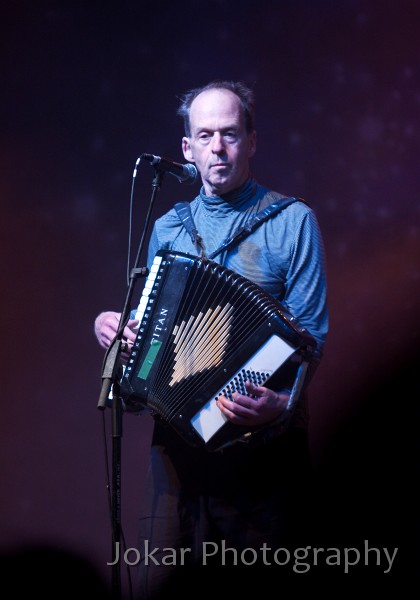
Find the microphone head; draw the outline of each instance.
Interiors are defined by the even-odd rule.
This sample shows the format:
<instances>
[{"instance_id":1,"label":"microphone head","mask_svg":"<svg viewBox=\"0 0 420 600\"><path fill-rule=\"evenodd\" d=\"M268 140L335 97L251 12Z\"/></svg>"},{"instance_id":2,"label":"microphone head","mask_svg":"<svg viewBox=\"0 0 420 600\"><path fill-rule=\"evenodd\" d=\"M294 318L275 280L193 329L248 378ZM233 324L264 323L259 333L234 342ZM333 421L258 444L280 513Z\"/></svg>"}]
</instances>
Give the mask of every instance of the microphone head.
<instances>
[{"instance_id":1,"label":"microphone head","mask_svg":"<svg viewBox=\"0 0 420 600\"><path fill-rule=\"evenodd\" d=\"M183 177L182 181L189 184L193 184L196 180L198 175L198 171L196 167L193 163L186 163L184 166L186 174L185 179Z\"/></svg>"},{"instance_id":2,"label":"microphone head","mask_svg":"<svg viewBox=\"0 0 420 600\"><path fill-rule=\"evenodd\" d=\"M184 182L190 184L194 183L198 175L198 171L195 165L191 163L181 164L167 158L146 153L143 153L141 157L143 159L150 163L157 170L169 173L176 177L180 183Z\"/></svg>"}]
</instances>

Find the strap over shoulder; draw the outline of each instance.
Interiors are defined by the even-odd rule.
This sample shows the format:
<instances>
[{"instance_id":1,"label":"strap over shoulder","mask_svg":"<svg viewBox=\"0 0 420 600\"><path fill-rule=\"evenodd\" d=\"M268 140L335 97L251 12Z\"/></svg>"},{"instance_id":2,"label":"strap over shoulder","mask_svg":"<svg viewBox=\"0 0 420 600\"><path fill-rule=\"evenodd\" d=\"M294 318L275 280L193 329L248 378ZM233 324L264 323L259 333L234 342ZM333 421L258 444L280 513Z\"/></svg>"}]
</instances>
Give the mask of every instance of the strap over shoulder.
<instances>
[{"instance_id":1,"label":"strap over shoulder","mask_svg":"<svg viewBox=\"0 0 420 600\"><path fill-rule=\"evenodd\" d=\"M271 204L259 212L242 227L237 230L234 234L226 239L219 248L212 252L209 258L212 259L219 254L224 251L231 248L241 242L247 236L258 228L261 224L277 214L291 204L297 201L305 202L302 198L296 197L287 197L281 196Z\"/></svg>"},{"instance_id":2,"label":"strap over shoulder","mask_svg":"<svg viewBox=\"0 0 420 600\"><path fill-rule=\"evenodd\" d=\"M174 208L178 215L182 223L187 231L190 235L192 241L198 251L200 256L204 256L204 248L202 239L197 229L196 229L191 210L190 203L188 202L179 202L174 205Z\"/></svg>"},{"instance_id":3,"label":"strap over shoulder","mask_svg":"<svg viewBox=\"0 0 420 600\"><path fill-rule=\"evenodd\" d=\"M261 224L277 214L294 202L299 201L306 203L301 197L287 197L278 195L277 199L268 206L259 212L244 226L235 231L232 235L225 239L221 246L211 253L207 258L212 259L219 254L224 251L231 248L239 243L246 237L258 228ZM182 223L190 235L192 241L198 250L200 255L204 256L204 246L203 241L195 226L189 202L180 202L173 205Z\"/></svg>"}]
</instances>

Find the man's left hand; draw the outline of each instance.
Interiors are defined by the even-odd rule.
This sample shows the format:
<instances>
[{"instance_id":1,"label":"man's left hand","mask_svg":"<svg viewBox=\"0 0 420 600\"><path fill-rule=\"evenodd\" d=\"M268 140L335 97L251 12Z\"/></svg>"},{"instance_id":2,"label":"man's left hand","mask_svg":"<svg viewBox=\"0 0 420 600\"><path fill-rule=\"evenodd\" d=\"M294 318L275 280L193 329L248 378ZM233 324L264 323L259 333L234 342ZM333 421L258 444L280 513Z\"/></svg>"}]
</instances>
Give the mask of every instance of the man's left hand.
<instances>
[{"instance_id":1,"label":"man's left hand","mask_svg":"<svg viewBox=\"0 0 420 600\"><path fill-rule=\"evenodd\" d=\"M278 418L283 414L286 416L286 409L290 396L289 392L276 392L265 387L246 382L245 387L250 396L244 395L237 392L233 394L234 401L229 400L224 396L220 397L217 402L220 410L227 418L231 422L239 425L250 426L258 426L267 424Z\"/></svg>"}]
</instances>

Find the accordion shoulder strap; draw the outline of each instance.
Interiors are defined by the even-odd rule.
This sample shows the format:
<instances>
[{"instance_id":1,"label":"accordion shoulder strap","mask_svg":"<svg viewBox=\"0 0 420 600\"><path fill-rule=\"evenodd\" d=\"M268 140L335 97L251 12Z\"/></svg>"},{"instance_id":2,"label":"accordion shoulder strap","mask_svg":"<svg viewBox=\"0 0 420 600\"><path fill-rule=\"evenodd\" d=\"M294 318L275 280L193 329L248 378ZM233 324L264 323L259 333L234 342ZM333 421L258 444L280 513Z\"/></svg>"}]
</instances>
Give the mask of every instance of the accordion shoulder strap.
<instances>
[{"instance_id":1,"label":"accordion shoulder strap","mask_svg":"<svg viewBox=\"0 0 420 600\"><path fill-rule=\"evenodd\" d=\"M305 202L302 198L296 197L279 197L278 199L255 215L245 226L239 228L233 235L226 238L220 246L208 256L210 260L222 252L235 246L251 233L257 229L261 224L277 214L282 210L291 204L297 201ZM200 248L200 253L203 254L204 248L202 239L195 226L191 211L190 203L186 202L178 202L174 207L181 221L189 233L194 244Z\"/></svg>"},{"instance_id":2,"label":"accordion shoulder strap","mask_svg":"<svg viewBox=\"0 0 420 600\"><path fill-rule=\"evenodd\" d=\"M190 235L191 239L195 246L200 256L204 256L204 247L202 239L195 225L192 215L190 204L187 202L179 202L174 205L174 209L175 209L182 223Z\"/></svg>"},{"instance_id":3,"label":"accordion shoulder strap","mask_svg":"<svg viewBox=\"0 0 420 600\"><path fill-rule=\"evenodd\" d=\"M212 259L223 251L231 248L241 242L247 236L258 228L261 224L277 214L291 204L297 201L303 201L303 199L296 197L280 197L271 204L262 210L246 223L246 225L240 228L224 241L219 248L212 252L209 258Z\"/></svg>"}]
</instances>

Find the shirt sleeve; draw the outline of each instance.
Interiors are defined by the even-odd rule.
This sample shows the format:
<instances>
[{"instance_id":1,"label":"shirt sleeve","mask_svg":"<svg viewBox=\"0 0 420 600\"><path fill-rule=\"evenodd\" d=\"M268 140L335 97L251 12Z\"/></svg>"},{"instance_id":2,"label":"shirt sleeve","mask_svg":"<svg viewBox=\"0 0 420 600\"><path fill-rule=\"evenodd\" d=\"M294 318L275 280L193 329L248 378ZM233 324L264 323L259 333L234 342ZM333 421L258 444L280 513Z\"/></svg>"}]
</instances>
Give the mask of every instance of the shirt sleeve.
<instances>
[{"instance_id":1,"label":"shirt sleeve","mask_svg":"<svg viewBox=\"0 0 420 600\"><path fill-rule=\"evenodd\" d=\"M283 301L289 311L293 314L315 339L317 343L317 348L315 353L318 363L322 355L328 329L327 285L326 280L326 266L324 246L319 226L314 212L310 210L305 212L298 224L290 250L290 264L285 283L285 295Z\"/></svg>"}]
</instances>

